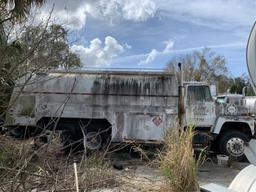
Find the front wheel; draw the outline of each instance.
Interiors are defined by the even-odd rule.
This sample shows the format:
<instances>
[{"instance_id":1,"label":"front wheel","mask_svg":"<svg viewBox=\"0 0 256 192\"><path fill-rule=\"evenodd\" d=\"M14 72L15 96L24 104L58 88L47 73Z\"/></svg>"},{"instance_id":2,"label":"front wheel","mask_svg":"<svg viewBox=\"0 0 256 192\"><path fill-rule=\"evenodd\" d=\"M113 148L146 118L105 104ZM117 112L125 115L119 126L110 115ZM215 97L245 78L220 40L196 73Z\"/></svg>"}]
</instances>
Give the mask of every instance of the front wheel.
<instances>
[{"instance_id":1,"label":"front wheel","mask_svg":"<svg viewBox=\"0 0 256 192\"><path fill-rule=\"evenodd\" d=\"M249 139L247 135L241 132L235 131L229 131L231 132L227 132L220 138L219 147L221 154L227 155L228 156L233 160L241 161L246 159L246 157L244 153L245 145L245 143L249 141Z\"/></svg>"}]
</instances>

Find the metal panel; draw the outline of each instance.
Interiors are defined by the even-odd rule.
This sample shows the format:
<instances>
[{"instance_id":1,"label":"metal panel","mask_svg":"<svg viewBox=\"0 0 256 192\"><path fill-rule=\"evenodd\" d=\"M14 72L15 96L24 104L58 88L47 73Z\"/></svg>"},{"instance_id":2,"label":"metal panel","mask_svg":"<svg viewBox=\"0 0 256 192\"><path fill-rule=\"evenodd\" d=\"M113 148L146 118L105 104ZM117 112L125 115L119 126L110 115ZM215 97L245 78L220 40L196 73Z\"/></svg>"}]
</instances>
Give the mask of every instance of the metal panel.
<instances>
[{"instance_id":1,"label":"metal panel","mask_svg":"<svg viewBox=\"0 0 256 192\"><path fill-rule=\"evenodd\" d=\"M144 140L161 141L163 138L163 134L166 127L166 118L164 114L152 114L132 113L128 113L125 119L125 129L123 133L123 138L128 140L132 139L137 140Z\"/></svg>"}]
</instances>

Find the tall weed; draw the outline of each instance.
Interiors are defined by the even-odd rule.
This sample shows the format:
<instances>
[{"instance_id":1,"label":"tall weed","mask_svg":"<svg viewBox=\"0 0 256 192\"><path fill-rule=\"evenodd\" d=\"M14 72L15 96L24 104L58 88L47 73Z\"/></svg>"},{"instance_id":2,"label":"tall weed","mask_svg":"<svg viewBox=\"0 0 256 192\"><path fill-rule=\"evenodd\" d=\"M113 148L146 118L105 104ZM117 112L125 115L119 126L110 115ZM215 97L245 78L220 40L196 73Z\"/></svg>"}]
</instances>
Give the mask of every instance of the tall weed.
<instances>
[{"instance_id":1,"label":"tall weed","mask_svg":"<svg viewBox=\"0 0 256 192\"><path fill-rule=\"evenodd\" d=\"M162 187L162 191L179 192L188 192L199 191L199 185L197 179L197 172L199 164L203 161L201 154L197 160L194 157L194 153L192 141L193 140L194 132L193 126L189 126L187 129L183 130L178 125L174 128L168 129L165 134L164 139L164 148L159 152L158 157L158 161L161 173L164 175L165 179L164 186Z\"/></svg>"}]
</instances>

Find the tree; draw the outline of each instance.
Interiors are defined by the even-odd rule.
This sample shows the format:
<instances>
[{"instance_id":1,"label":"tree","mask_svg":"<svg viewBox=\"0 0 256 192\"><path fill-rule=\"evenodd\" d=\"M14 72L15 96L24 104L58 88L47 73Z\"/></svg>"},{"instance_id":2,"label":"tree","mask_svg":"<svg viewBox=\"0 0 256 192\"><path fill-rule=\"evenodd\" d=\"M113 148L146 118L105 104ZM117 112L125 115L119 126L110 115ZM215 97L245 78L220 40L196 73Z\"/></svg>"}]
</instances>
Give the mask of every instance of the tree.
<instances>
[{"instance_id":1,"label":"tree","mask_svg":"<svg viewBox=\"0 0 256 192\"><path fill-rule=\"evenodd\" d=\"M17 74L18 68L23 62L21 58L23 50L19 42L17 41L8 42L9 32L14 28L16 24L26 19L29 13L32 6L37 6L42 5L45 0L0 0L0 106L2 105L6 106L8 103L9 96L13 86L14 80L19 76L14 76ZM0 109L0 114L2 112Z\"/></svg>"},{"instance_id":2,"label":"tree","mask_svg":"<svg viewBox=\"0 0 256 192\"><path fill-rule=\"evenodd\" d=\"M215 84L217 85L219 95L220 94L227 93L230 89L231 85L232 87L233 82L233 78L229 77L225 75L220 75L216 80Z\"/></svg>"},{"instance_id":3,"label":"tree","mask_svg":"<svg viewBox=\"0 0 256 192\"><path fill-rule=\"evenodd\" d=\"M49 26L49 28L45 29L41 26L33 27L29 27L24 33L21 38L21 43L25 52L30 52L32 49L34 52L32 56L27 59L27 64L31 69L42 68L61 68L65 69L76 68L80 67L80 60L78 56L70 51L70 48L68 44L67 31L60 25L54 25Z\"/></svg>"},{"instance_id":4,"label":"tree","mask_svg":"<svg viewBox=\"0 0 256 192\"><path fill-rule=\"evenodd\" d=\"M12 25L17 22L20 22L25 19L28 15L32 6L34 5L38 6L43 4L45 0L0 0L0 44L5 44L7 43L7 39L6 35L5 26L7 23L11 23Z\"/></svg>"},{"instance_id":5,"label":"tree","mask_svg":"<svg viewBox=\"0 0 256 192\"><path fill-rule=\"evenodd\" d=\"M28 27L22 35L20 39L18 39L7 46L1 46L0 47L0 52L4 53L0 55L0 72L1 76L0 81L0 106L8 103L11 92L14 85L14 81L25 74L29 71L35 73L43 69L54 68L58 68L67 69L76 68L80 67L80 58L75 54L71 52L68 43L67 35L67 31L63 27L59 25L52 25L48 27L41 25L34 27ZM1 47L4 49L1 51Z\"/></svg>"},{"instance_id":6,"label":"tree","mask_svg":"<svg viewBox=\"0 0 256 192\"><path fill-rule=\"evenodd\" d=\"M16 21L19 20L19 21L25 18L26 18L29 13L30 9L33 5L41 5L43 4L45 0L2 0L0 1L1 15L1 23L8 20Z\"/></svg>"},{"instance_id":7,"label":"tree","mask_svg":"<svg viewBox=\"0 0 256 192\"><path fill-rule=\"evenodd\" d=\"M245 91L246 96L250 96L255 95L255 94L252 87L251 87L250 83L250 79L244 74L242 76L234 78L230 87L230 93L243 94L243 88L246 88L246 93Z\"/></svg>"},{"instance_id":8,"label":"tree","mask_svg":"<svg viewBox=\"0 0 256 192\"><path fill-rule=\"evenodd\" d=\"M18 41L8 42L9 32L15 27L16 23L19 23L27 18L28 15L32 6L36 5L37 6L42 5L45 0L24 0L26 1L18 0L0 0L0 75L1 79L0 84L0 89L4 85L9 84L10 74L13 74L13 68L16 68L17 61L22 53L21 46ZM8 79L4 78L8 76Z\"/></svg>"},{"instance_id":9,"label":"tree","mask_svg":"<svg viewBox=\"0 0 256 192\"><path fill-rule=\"evenodd\" d=\"M209 82L215 81L218 76L227 74L227 68L225 65L225 58L222 56L218 55L210 49L206 48L201 51L196 51L191 54L186 54L179 57L177 57L168 64L167 65L167 70L176 70L177 63L180 62L183 64L183 68L186 82L187 81L211 81Z\"/></svg>"},{"instance_id":10,"label":"tree","mask_svg":"<svg viewBox=\"0 0 256 192\"><path fill-rule=\"evenodd\" d=\"M23 52L21 47L19 43L15 42L13 42L7 46L0 46L0 95L0 106L9 104L8 103L9 99L12 88L14 86L14 82L17 77L17 72L18 74L19 70L16 71L16 66L18 70L18 65L15 64L19 63L19 59L21 56ZM1 110L0 113L1 115Z\"/></svg>"},{"instance_id":11,"label":"tree","mask_svg":"<svg viewBox=\"0 0 256 192\"><path fill-rule=\"evenodd\" d=\"M10 31L19 23L26 20L28 17L31 9L34 5L37 6L44 4L44 0L0 0L0 106L2 105L6 106L8 102L15 80L22 76L29 71L35 72L43 68L56 68L61 67L65 69L79 67L80 65L80 59L73 53L69 49L67 37L67 31L59 25L53 25L48 28L48 20L46 24L35 27L27 27L21 38L11 41L8 39Z\"/></svg>"},{"instance_id":12,"label":"tree","mask_svg":"<svg viewBox=\"0 0 256 192\"><path fill-rule=\"evenodd\" d=\"M187 81L207 81L207 82L215 84L217 81L221 79L223 81L227 80L226 78L222 78L227 76L228 72L226 65L226 62L224 57L216 54L215 52L208 48L206 48L200 51L196 51L190 54L187 54L174 58L171 62L167 64L167 70L177 73L179 73L177 67L179 62L183 63L184 76L184 80ZM222 91L227 87L221 87Z\"/></svg>"}]
</instances>

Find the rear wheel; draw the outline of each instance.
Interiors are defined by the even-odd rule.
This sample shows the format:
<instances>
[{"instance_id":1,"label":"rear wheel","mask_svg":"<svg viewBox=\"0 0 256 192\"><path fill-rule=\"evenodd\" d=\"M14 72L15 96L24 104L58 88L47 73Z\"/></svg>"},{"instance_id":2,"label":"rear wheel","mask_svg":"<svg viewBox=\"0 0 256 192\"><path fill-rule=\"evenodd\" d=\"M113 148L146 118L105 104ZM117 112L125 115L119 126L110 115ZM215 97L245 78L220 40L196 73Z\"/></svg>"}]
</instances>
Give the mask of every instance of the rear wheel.
<instances>
[{"instance_id":1,"label":"rear wheel","mask_svg":"<svg viewBox=\"0 0 256 192\"><path fill-rule=\"evenodd\" d=\"M32 134L32 129L34 129L30 127L18 126L17 127L13 127L9 128L8 132L10 136L11 136L18 139L25 139L29 138Z\"/></svg>"},{"instance_id":2,"label":"rear wheel","mask_svg":"<svg viewBox=\"0 0 256 192\"><path fill-rule=\"evenodd\" d=\"M90 152L97 151L102 149L107 145L110 140L110 135L108 130L103 126L95 123L88 125L85 123L81 122L75 123L69 123L68 127L67 124L63 125L62 130L62 142L64 146L66 152L70 152L78 151L82 150L86 148L88 152Z\"/></svg>"},{"instance_id":3,"label":"rear wheel","mask_svg":"<svg viewBox=\"0 0 256 192\"><path fill-rule=\"evenodd\" d=\"M39 120L36 127L34 127L32 134L31 132L32 136L36 136L39 135L47 130L48 126L47 128L47 122L46 122L43 120Z\"/></svg>"},{"instance_id":4,"label":"rear wheel","mask_svg":"<svg viewBox=\"0 0 256 192\"><path fill-rule=\"evenodd\" d=\"M99 124L95 123L88 126L89 127L85 130L85 134L86 142L84 142L84 147L86 147L89 151L94 152L92 151L104 150L107 148L109 143L111 139L111 134L110 129L109 129L103 124Z\"/></svg>"},{"instance_id":5,"label":"rear wheel","mask_svg":"<svg viewBox=\"0 0 256 192\"><path fill-rule=\"evenodd\" d=\"M99 132L91 131L92 132L88 132L85 136L84 141L83 145L84 143L84 148L86 148L92 151L99 150L102 146L103 142L102 144L102 138L100 133Z\"/></svg>"},{"instance_id":6,"label":"rear wheel","mask_svg":"<svg viewBox=\"0 0 256 192\"><path fill-rule=\"evenodd\" d=\"M244 155L245 143L249 141L249 137L245 134L241 132L235 131L229 131L231 132L227 132L220 138L219 147L221 154L227 155L228 156L233 160L241 161L246 159L246 156Z\"/></svg>"}]
</instances>

